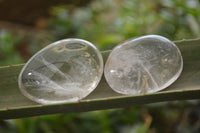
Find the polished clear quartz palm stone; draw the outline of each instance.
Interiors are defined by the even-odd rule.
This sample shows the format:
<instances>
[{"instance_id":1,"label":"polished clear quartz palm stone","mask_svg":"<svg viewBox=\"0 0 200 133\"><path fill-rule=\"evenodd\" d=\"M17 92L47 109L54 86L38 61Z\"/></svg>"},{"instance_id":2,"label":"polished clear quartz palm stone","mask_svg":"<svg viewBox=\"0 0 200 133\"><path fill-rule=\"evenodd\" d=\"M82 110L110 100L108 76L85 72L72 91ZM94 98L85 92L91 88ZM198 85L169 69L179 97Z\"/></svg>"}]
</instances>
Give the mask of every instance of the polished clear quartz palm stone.
<instances>
[{"instance_id":1,"label":"polished clear quartz palm stone","mask_svg":"<svg viewBox=\"0 0 200 133\"><path fill-rule=\"evenodd\" d=\"M103 71L103 60L101 55L97 48L94 45L87 41L79 39L65 39L67 40L62 40L49 45L41 50L37 53L26 63L21 72L18 79L19 87L22 93L27 97L34 101L45 104L57 103L70 102L79 100L85 97L95 89L101 78Z\"/></svg>"},{"instance_id":2,"label":"polished clear quartz palm stone","mask_svg":"<svg viewBox=\"0 0 200 133\"><path fill-rule=\"evenodd\" d=\"M152 93L163 89L167 87L175 81L179 76L181 72L183 67L183 63L181 54L179 50L174 43L163 37L156 35L146 35L148 36L143 36L135 39L131 39L115 47L108 57L105 67L104 72L105 77L110 87L116 92L128 95L134 95Z\"/></svg>"}]
</instances>

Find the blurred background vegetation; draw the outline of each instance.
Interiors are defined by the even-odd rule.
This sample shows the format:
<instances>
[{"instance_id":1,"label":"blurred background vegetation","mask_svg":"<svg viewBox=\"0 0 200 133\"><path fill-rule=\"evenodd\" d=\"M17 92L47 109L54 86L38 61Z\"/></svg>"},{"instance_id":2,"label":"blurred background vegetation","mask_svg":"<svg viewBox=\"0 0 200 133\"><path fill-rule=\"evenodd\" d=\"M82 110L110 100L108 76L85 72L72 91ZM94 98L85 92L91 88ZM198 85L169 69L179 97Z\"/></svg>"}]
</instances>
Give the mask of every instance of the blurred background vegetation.
<instances>
[{"instance_id":1,"label":"blurred background vegetation","mask_svg":"<svg viewBox=\"0 0 200 133\"><path fill-rule=\"evenodd\" d=\"M121 42L127 39L148 34L156 34L164 36L172 40L200 38L200 1L198 0L109 0L88 0L84 1L78 0L75 1L71 0L61 1L46 0L40 1L38 0L26 2L25 0L17 0L14 2L11 0L0 0L0 66L15 64L24 63L35 53L42 48L51 43L58 40L68 38L81 38L89 41L96 45L101 50L111 49ZM180 101L160 103L144 105L121 109L117 109L79 113L62 114L42 116L12 120L0 120L0 133L95 133L184 133L200 133L200 104L199 100L193 100L191 101Z\"/></svg>"}]
</instances>

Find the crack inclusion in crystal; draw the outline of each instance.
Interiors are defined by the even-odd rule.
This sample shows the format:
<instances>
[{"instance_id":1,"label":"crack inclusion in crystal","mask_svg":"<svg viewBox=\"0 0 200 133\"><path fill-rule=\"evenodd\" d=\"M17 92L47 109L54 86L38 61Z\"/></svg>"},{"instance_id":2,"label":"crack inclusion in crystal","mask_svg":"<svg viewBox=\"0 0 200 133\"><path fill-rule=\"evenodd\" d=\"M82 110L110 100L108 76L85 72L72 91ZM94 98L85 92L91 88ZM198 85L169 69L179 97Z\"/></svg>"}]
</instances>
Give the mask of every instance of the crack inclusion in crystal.
<instances>
[{"instance_id":1,"label":"crack inclusion in crystal","mask_svg":"<svg viewBox=\"0 0 200 133\"><path fill-rule=\"evenodd\" d=\"M165 88L171 84L177 79L180 74L182 70L182 58L180 52L176 46L170 41L159 36L146 36L148 37L143 37L136 39L131 40L124 43L114 48L107 60L104 73L107 81L110 87L114 90L120 93L129 95L136 94L143 94L155 92L161 90Z\"/></svg>"},{"instance_id":2,"label":"crack inclusion in crystal","mask_svg":"<svg viewBox=\"0 0 200 133\"><path fill-rule=\"evenodd\" d=\"M148 69L144 66L142 62L140 62L140 64L144 71L147 73L148 77L148 78L144 78L144 81L142 85L143 86L145 87L142 87L142 89L141 93L145 93L147 90L151 90L150 89L155 87L157 90L158 86L158 85L151 73L149 71L149 69ZM146 87L146 84L149 78L150 78L150 80L151 80L153 84L152 87L148 87L150 86ZM147 85L149 85L148 83Z\"/></svg>"},{"instance_id":3,"label":"crack inclusion in crystal","mask_svg":"<svg viewBox=\"0 0 200 133\"><path fill-rule=\"evenodd\" d=\"M42 57L42 59L41 57L42 61L47 68L50 68L48 69L55 73L57 73L57 72L67 80L72 81L72 77L70 75L66 74L65 74L57 68L54 64L50 63L47 61Z\"/></svg>"},{"instance_id":4,"label":"crack inclusion in crystal","mask_svg":"<svg viewBox=\"0 0 200 133\"><path fill-rule=\"evenodd\" d=\"M157 41L150 42L147 40L139 43L141 44L137 46L137 42L135 40L134 45L124 45L113 50L113 51L109 57L109 63L105 64L110 67L105 69L105 74L106 78L109 82L110 87L120 93L127 94L143 94L148 93L155 92L164 88L168 85L175 79L177 78L177 73L182 69L180 64L181 62L181 56L179 52L176 47L171 44L167 42L163 42ZM110 70L107 74L106 71L110 69Z\"/></svg>"},{"instance_id":5,"label":"crack inclusion in crystal","mask_svg":"<svg viewBox=\"0 0 200 133\"><path fill-rule=\"evenodd\" d=\"M110 70L110 73L114 79L113 82L116 82L118 81L120 83L126 85L124 86L119 85L118 88L119 90L129 94L132 93L143 94L147 92L151 92L153 88L153 90L159 89L159 86L155 79L155 77L151 74L150 69L154 67L150 62L154 62L158 60L157 59L156 56L151 56L151 54L147 56L144 57L144 55L141 56L141 53L132 49L128 50L115 52L120 56L113 56L113 58L116 57L116 58L116 62L115 59L112 59L112 66L113 64L114 68ZM129 67L131 68L127 67L130 65L130 66L134 66L133 68ZM118 79L119 80L115 81L116 79L114 78L118 77ZM146 58L147 57L150 59L148 61ZM131 88L129 89L122 89L124 88ZM122 61L124 63L118 63ZM127 60L127 59L132 59L128 61ZM118 58L119 61L117 61ZM145 62L145 66L144 64Z\"/></svg>"},{"instance_id":6,"label":"crack inclusion in crystal","mask_svg":"<svg viewBox=\"0 0 200 133\"><path fill-rule=\"evenodd\" d=\"M45 67L49 69L49 71L53 72L53 74L57 74L62 77L63 77L62 82L57 82L57 83L51 79L40 72L32 71L28 73L33 73L30 75L28 74L28 76L34 76L36 77L33 79L26 80L25 86L41 90L47 93L49 92L53 92L58 95L64 95L69 94L67 95L72 95L80 93L89 93L87 92L91 90L88 88L94 87L95 83L92 82L90 85L85 84L84 87L83 85L82 87L80 82L74 82L73 78L68 74L67 73L63 73L58 67L51 63L45 60L45 58L41 56L38 60L39 61L45 65ZM94 75L97 73L96 69L92 68L94 69L88 70L92 67L95 67L96 64L98 69L98 65L97 65L95 60L90 58L90 54L84 53L84 56L78 57L77 59L73 59L72 64L75 64L73 68L72 66L72 71L76 72L77 71L76 69L81 70L81 74L85 74ZM82 62L78 61L82 58L87 58L87 60L83 59L85 60L85 64L86 63L93 66L88 67ZM79 79L81 79L81 77L82 76L78 75L74 77L74 78ZM89 90L84 90L84 92L81 91L83 91L83 87L88 89ZM89 79L87 80L91 80L93 79ZM94 78L95 79L98 77ZM39 80L34 80L37 79Z\"/></svg>"},{"instance_id":7,"label":"crack inclusion in crystal","mask_svg":"<svg viewBox=\"0 0 200 133\"><path fill-rule=\"evenodd\" d=\"M33 75L35 75L36 76L38 80L36 80L37 84L32 84L33 81L31 79L31 83L27 81L29 86L29 87L33 87L41 91L48 93L52 93L52 92L58 95L63 96L61 95L65 95L67 94L72 95L76 93L79 93L83 90L80 87L80 83L61 83L59 84L53 81L44 75L35 71L32 71ZM60 85L61 84L63 85Z\"/></svg>"},{"instance_id":8,"label":"crack inclusion in crystal","mask_svg":"<svg viewBox=\"0 0 200 133\"><path fill-rule=\"evenodd\" d=\"M138 92L136 93L143 94L152 89L153 88L158 88L158 85L155 80L151 73L150 73L148 68L144 66L142 62L140 61L139 60L137 64L139 68L135 70L131 69L129 71L127 67L126 70L128 71L123 71L123 69L119 69L115 70L111 69L110 72L112 76L116 76L124 82L123 84L125 84L129 86L130 88L130 92L124 89L120 90L122 91L125 91L129 93L133 93L132 91L134 90ZM133 81L131 82L127 82L128 80ZM122 88L124 88L123 86ZM134 79L136 80L133 80Z\"/></svg>"}]
</instances>

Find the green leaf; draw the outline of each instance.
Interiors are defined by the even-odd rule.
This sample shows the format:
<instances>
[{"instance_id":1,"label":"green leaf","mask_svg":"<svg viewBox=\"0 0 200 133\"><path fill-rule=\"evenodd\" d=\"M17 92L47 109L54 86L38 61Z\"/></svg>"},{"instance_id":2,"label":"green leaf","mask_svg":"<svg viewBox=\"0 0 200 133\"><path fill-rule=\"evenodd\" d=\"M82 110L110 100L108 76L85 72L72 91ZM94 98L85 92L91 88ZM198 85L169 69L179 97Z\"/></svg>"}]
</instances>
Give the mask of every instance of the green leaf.
<instances>
[{"instance_id":1,"label":"green leaf","mask_svg":"<svg viewBox=\"0 0 200 133\"><path fill-rule=\"evenodd\" d=\"M51 114L60 113L79 112L97 110L101 110L105 109L126 107L131 106L151 103L167 101L178 100L199 99L200 97L200 39L194 39L192 40L184 40L175 42L180 49L182 53L184 62L184 69L181 75L177 81L166 89L162 91L150 94L134 96L127 96L119 94L113 91L108 85L103 77L101 81L95 90L88 96L84 99L80 101L76 102L65 103L59 104L43 105L32 101L22 95L19 90L17 80L18 75L24 64L20 65L0 67L0 119L10 119L26 117ZM110 51L103 51L102 54L105 62Z\"/></svg>"}]
</instances>

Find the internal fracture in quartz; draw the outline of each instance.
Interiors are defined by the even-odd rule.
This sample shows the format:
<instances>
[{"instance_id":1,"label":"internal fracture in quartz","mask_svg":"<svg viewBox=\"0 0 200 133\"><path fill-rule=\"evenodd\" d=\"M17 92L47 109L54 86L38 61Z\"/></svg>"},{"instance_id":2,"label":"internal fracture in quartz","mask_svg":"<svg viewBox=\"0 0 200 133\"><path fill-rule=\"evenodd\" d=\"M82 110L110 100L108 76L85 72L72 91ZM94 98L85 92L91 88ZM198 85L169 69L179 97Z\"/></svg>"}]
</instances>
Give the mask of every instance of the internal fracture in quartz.
<instances>
[{"instance_id":1,"label":"internal fracture in quartz","mask_svg":"<svg viewBox=\"0 0 200 133\"><path fill-rule=\"evenodd\" d=\"M66 39L68 40L63 40L50 45L40 51L34 56L30 60L25 66L22 71L19 77L19 83L20 89L24 95L33 100L37 102L46 104L49 103L58 103L72 101L76 101L81 99L88 95L88 94L94 90L101 78L103 70L103 62L100 53L93 45L86 41L78 39Z\"/></svg>"},{"instance_id":2,"label":"internal fracture in quartz","mask_svg":"<svg viewBox=\"0 0 200 133\"><path fill-rule=\"evenodd\" d=\"M136 95L141 94L152 93L163 89L167 87L175 81L179 76L182 70L183 65L181 53L174 43L163 37L155 35L149 35L129 40L119 45L113 49L108 58L105 67L104 71L105 77L110 87L114 90L119 93L130 95Z\"/></svg>"}]
</instances>

